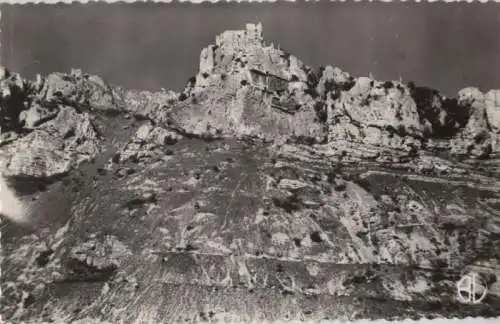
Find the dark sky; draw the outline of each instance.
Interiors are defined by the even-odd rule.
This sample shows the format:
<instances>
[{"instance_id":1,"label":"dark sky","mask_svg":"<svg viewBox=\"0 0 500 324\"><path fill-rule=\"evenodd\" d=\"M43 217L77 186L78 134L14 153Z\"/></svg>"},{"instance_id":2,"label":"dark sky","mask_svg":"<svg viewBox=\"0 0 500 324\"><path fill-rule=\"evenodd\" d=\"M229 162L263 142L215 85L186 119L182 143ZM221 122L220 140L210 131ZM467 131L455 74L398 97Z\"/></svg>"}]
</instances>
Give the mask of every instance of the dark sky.
<instances>
[{"instance_id":1,"label":"dark sky","mask_svg":"<svg viewBox=\"0 0 500 324\"><path fill-rule=\"evenodd\" d=\"M463 87L473 85L483 90L500 87L500 5L493 3L484 4L414 3L325 3L233 4L108 4L36 5L2 5L1 34L1 64L29 78L55 71L67 72L72 67L82 68L86 72L99 74L108 82L131 88L157 90L161 88L180 90L197 70L201 48L213 42L217 34L227 29L240 29L248 22L263 22L265 39L280 43L282 47L313 67L330 64L341 68L356 76L364 76L372 72L377 79L397 79L412 80L419 84L437 88L452 96Z\"/></svg>"}]
</instances>

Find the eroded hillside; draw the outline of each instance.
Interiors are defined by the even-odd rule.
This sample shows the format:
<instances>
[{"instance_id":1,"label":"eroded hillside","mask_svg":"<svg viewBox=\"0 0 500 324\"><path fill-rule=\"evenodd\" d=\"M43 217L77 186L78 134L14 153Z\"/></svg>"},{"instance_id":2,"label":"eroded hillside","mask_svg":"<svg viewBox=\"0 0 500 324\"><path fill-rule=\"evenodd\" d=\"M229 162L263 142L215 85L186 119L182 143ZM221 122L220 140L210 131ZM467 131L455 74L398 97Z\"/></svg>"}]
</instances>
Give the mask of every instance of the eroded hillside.
<instances>
[{"instance_id":1,"label":"eroded hillside","mask_svg":"<svg viewBox=\"0 0 500 324\"><path fill-rule=\"evenodd\" d=\"M0 167L4 176L30 208L31 226L21 226L5 220L2 226L2 319L12 322L39 323L43 321L134 323L266 319L380 318L474 316L500 316L500 141L500 91L493 90L484 94L472 87L460 91L456 99L445 98L436 90L396 81L383 82L363 77L356 78L330 65L316 70L304 65L298 58L263 41L261 25L248 25L241 31L226 31L201 53L200 70L181 93L134 91L107 84L100 78L74 70L69 74L55 73L30 82L3 68L0 114ZM490 292L480 305L464 305L457 302L456 281L471 269L480 273Z\"/></svg>"}]
</instances>

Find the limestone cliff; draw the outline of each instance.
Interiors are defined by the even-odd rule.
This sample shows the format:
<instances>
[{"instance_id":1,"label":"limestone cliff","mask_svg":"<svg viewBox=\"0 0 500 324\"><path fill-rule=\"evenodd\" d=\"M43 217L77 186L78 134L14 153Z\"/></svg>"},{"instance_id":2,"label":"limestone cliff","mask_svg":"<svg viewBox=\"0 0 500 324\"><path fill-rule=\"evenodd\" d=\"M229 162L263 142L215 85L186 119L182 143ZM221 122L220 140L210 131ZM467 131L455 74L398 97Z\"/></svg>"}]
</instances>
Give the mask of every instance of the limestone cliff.
<instances>
[{"instance_id":1,"label":"limestone cliff","mask_svg":"<svg viewBox=\"0 0 500 324\"><path fill-rule=\"evenodd\" d=\"M337 68L329 66L315 70L303 64L299 59L279 48L265 43L261 25L248 24L245 30L227 31L216 38L216 43L203 49L200 59L200 71L189 83L181 95L181 103L173 108L168 121L189 132L197 134L246 135L269 139L305 140L311 143L328 143L336 149L354 155L366 156L347 148L351 143L364 144L368 148L374 146L392 151L392 155L405 154L426 147L432 148L436 145L453 155L483 158L500 151L497 128L499 107L495 95L498 91L494 90L483 96L478 90L465 89L460 91L456 99L446 98L436 90L395 81L379 81L365 77L356 78Z\"/></svg>"},{"instance_id":2,"label":"limestone cliff","mask_svg":"<svg viewBox=\"0 0 500 324\"><path fill-rule=\"evenodd\" d=\"M181 102L171 110L170 123L191 133L197 134L250 136L270 140L282 138L297 138L306 137L318 142L323 141L326 135L323 121L317 115L314 109L316 101L310 94L305 93L308 69L300 60L282 50L264 42L261 25L248 24L245 30L237 31L227 31L217 37L215 45L210 45L202 51L200 61L200 72L192 78L181 96Z\"/></svg>"}]
</instances>

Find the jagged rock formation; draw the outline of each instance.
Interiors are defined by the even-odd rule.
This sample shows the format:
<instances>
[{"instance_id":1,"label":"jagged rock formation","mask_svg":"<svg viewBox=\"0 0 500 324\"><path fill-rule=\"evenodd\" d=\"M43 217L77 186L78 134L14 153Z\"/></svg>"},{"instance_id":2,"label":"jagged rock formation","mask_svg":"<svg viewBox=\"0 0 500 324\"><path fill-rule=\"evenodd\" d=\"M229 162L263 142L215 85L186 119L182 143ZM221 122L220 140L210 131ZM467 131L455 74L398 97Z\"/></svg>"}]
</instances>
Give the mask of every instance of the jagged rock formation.
<instances>
[{"instance_id":1,"label":"jagged rock formation","mask_svg":"<svg viewBox=\"0 0 500 324\"><path fill-rule=\"evenodd\" d=\"M2 284L1 311L7 321L36 323L51 319L66 322L145 322L236 319L337 318L391 318L433 316L498 316L500 300L500 139L500 91L492 90L484 94L473 88L461 89L456 99L445 98L436 90L395 81L380 82L371 78L353 76L332 65L316 70L304 65L298 58L264 42L261 25L248 24L243 31L227 31L216 38L216 42L201 51L200 70L181 93L126 90L75 69L70 74L54 73L30 82L4 69L0 72L0 170L30 207L34 232L7 222L2 227ZM458 306L455 281L468 271L479 271L490 292L487 299L474 307Z\"/></svg>"},{"instance_id":2,"label":"jagged rock formation","mask_svg":"<svg viewBox=\"0 0 500 324\"><path fill-rule=\"evenodd\" d=\"M492 90L485 94L481 93L477 88L467 88L459 91L458 104L467 109L469 118L464 128L460 130L458 136L452 141L455 143L454 152L458 152L471 153L475 156L480 157L487 157L493 152L498 153L499 149L498 114L500 107L496 99L499 95L498 90Z\"/></svg>"},{"instance_id":3,"label":"jagged rock formation","mask_svg":"<svg viewBox=\"0 0 500 324\"><path fill-rule=\"evenodd\" d=\"M103 148L103 138L94 124L95 114L116 115L122 113L127 113L139 118L161 119L166 105L170 105L175 102L178 95L172 92L158 93L126 91L118 87L107 86L99 76L83 74L80 70L74 70L68 75L60 73L51 74L44 78L39 75L34 83L21 79L19 75L3 69L1 82L2 92L0 117L2 128L0 140L1 171L8 176L27 176L48 178L64 174L82 162L92 160ZM15 140L15 145L7 145Z\"/></svg>"},{"instance_id":4,"label":"jagged rock formation","mask_svg":"<svg viewBox=\"0 0 500 324\"><path fill-rule=\"evenodd\" d=\"M264 43L261 25L248 24L244 31L228 31L217 37L216 44L209 46L202 51L199 75L192 78L181 96L182 103L172 109L169 122L191 133L201 135L228 135L249 136L269 140L306 137L319 142L325 138L324 122L318 119L314 110L315 100L309 95L305 93L307 77L306 67L298 59L279 49Z\"/></svg>"}]
</instances>

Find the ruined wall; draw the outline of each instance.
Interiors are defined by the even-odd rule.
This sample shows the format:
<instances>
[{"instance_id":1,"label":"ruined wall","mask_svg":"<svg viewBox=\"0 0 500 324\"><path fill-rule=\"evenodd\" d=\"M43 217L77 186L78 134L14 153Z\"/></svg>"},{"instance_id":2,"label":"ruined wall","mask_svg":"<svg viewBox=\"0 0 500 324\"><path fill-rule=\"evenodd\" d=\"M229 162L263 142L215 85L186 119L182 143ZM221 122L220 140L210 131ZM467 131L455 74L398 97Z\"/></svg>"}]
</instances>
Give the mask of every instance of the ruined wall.
<instances>
[{"instance_id":1,"label":"ruined wall","mask_svg":"<svg viewBox=\"0 0 500 324\"><path fill-rule=\"evenodd\" d=\"M200 55L200 64L199 69L201 73L206 72L208 72L212 70L214 66L214 49L212 45L209 46L203 49Z\"/></svg>"},{"instance_id":2,"label":"ruined wall","mask_svg":"<svg viewBox=\"0 0 500 324\"><path fill-rule=\"evenodd\" d=\"M246 50L261 46L263 41L262 29L262 25L260 23L256 25L254 24L247 24L245 30L240 30L226 31L216 37L216 45L224 48L227 52L232 52L240 50Z\"/></svg>"},{"instance_id":3,"label":"ruined wall","mask_svg":"<svg viewBox=\"0 0 500 324\"><path fill-rule=\"evenodd\" d=\"M279 77L272 75L268 75L267 78L268 90L271 91L283 91L287 90L288 86L288 81L280 77Z\"/></svg>"}]
</instances>

